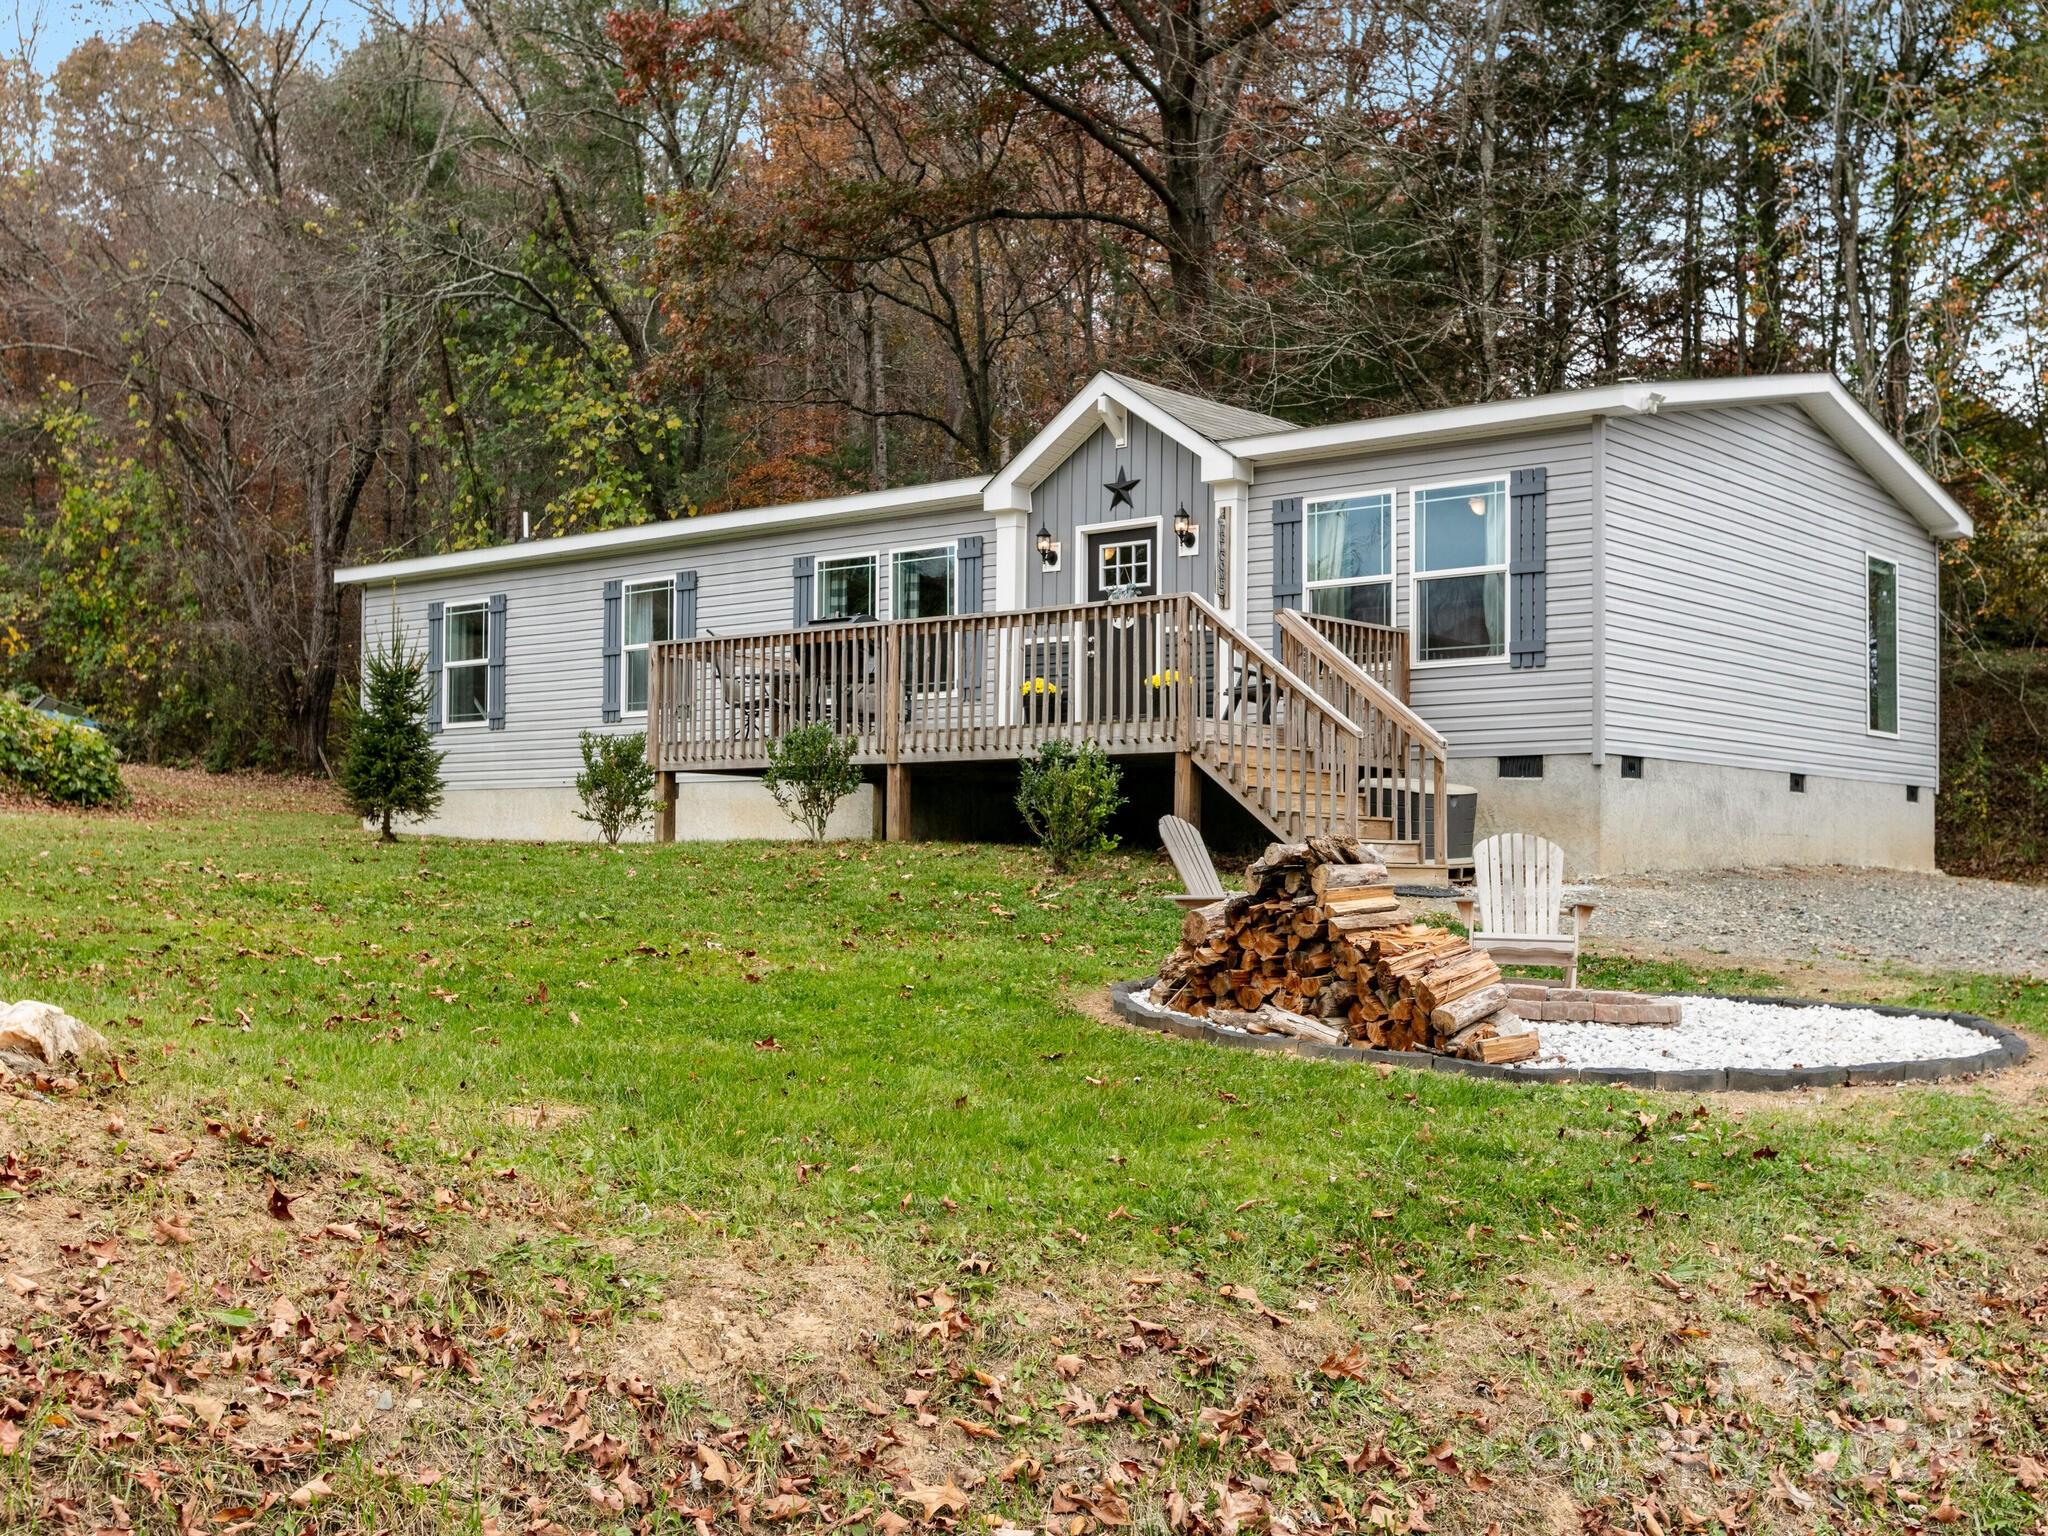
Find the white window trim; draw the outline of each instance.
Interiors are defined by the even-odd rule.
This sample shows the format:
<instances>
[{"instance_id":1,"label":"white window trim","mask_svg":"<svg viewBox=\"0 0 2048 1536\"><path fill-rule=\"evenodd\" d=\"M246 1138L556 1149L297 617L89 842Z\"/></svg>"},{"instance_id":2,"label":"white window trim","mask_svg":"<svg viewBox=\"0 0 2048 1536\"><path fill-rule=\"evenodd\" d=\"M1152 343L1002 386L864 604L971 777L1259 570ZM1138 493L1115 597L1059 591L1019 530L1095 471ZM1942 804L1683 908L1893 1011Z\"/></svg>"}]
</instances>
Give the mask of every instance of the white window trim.
<instances>
[{"instance_id":1,"label":"white window trim","mask_svg":"<svg viewBox=\"0 0 2048 1536\"><path fill-rule=\"evenodd\" d=\"M674 577L622 581L621 585L619 623L620 629L620 651L617 659L619 714L621 720L646 719L648 712L646 706L636 709L627 706L627 655L635 650L651 650L651 644L636 644L626 640L627 617L632 595L636 591L668 589L671 600L671 632L676 624ZM666 639L674 639L672 632Z\"/></svg>"},{"instance_id":2,"label":"white window trim","mask_svg":"<svg viewBox=\"0 0 2048 1536\"><path fill-rule=\"evenodd\" d=\"M1410 668L1430 670L1505 665L1513 634L1513 583L1508 577L1513 546L1513 501L1508 473L1479 473L1411 486L1407 492L1409 533L1408 561ZM1420 655L1418 586L1423 582L1448 577L1490 574L1498 572L1503 577L1503 628L1500 652L1490 656L1425 660ZM1483 484L1499 486L1504 507L1505 531L1503 548L1510 556L1495 564L1421 572L1419 560L1419 499L1428 492Z\"/></svg>"},{"instance_id":3,"label":"white window trim","mask_svg":"<svg viewBox=\"0 0 2048 1536\"><path fill-rule=\"evenodd\" d=\"M1868 650L1870 618L1869 581L1871 564L1882 563L1891 568L1893 583L1893 647L1892 686L1895 720L1902 720L1899 655L1903 627L1900 622L1899 603L1901 589L1899 579L1900 563L1895 557L1866 549L1864 553L1864 578L1865 622L1862 628L1863 649L1862 666L1865 688L1863 715L1866 736L1895 741L1901 736L1899 726L1887 732L1870 726L1871 705Z\"/></svg>"},{"instance_id":4,"label":"white window trim","mask_svg":"<svg viewBox=\"0 0 2048 1536\"><path fill-rule=\"evenodd\" d=\"M894 622L895 577L896 563L901 556L928 555L943 551L950 556L952 563L952 598L950 610L946 617L958 616L960 611L960 564L959 541L955 539L913 544L891 548L885 552L890 575L888 617Z\"/></svg>"},{"instance_id":5,"label":"white window trim","mask_svg":"<svg viewBox=\"0 0 2048 1536\"><path fill-rule=\"evenodd\" d=\"M1399 491L1397 486L1347 490L1303 499L1300 560L1303 617L1314 614L1311 595L1314 591L1382 583L1386 586L1388 598L1388 626L1393 627L1398 589L1398 541ZM1388 572L1383 577L1341 578L1318 581L1309 578L1309 519L1314 508L1345 501L1384 496L1387 500Z\"/></svg>"},{"instance_id":6,"label":"white window trim","mask_svg":"<svg viewBox=\"0 0 2048 1536\"><path fill-rule=\"evenodd\" d=\"M1162 550L1164 537L1172 536L1162 517L1154 516L1080 525L1075 526L1073 536L1078 545L1074 586L1076 603L1086 604L1089 574L1092 561L1087 557L1090 541L1097 535L1150 529L1153 533L1156 595L1164 595Z\"/></svg>"},{"instance_id":7,"label":"white window trim","mask_svg":"<svg viewBox=\"0 0 2048 1536\"><path fill-rule=\"evenodd\" d=\"M880 621L888 606L882 579L885 564L882 551L876 549L842 554L813 554L813 588L810 621L814 625L820 623L845 623L846 617L825 618L821 612L824 566L853 564L865 561L870 564L873 571L873 616Z\"/></svg>"},{"instance_id":8,"label":"white window trim","mask_svg":"<svg viewBox=\"0 0 2048 1536\"><path fill-rule=\"evenodd\" d=\"M462 731L488 728L490 717L489 686L490 634L490 598L486 595L481 597L444 600L441 614L442 634L441 639L442 665L440 678L442 729ZM482 659L451 663L447 647L448 621L455 611L473 609L483 613L485 646ZM449 675L452 670L472 668L482 669L485 679L485 710L476 720L454 721L450 707Z\"/></svg>"}]
</instances>

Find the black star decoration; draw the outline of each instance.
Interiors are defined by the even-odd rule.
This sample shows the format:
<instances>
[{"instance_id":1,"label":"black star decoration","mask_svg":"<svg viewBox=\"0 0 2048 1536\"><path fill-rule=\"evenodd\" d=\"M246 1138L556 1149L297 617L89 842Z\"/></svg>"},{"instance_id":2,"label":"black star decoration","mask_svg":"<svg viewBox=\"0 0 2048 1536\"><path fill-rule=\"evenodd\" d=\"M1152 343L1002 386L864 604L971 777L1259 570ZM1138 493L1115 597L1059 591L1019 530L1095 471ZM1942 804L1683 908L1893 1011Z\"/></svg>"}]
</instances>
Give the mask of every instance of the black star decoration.
<instances>
[{"instance_id":1,"label":"black star decoration","mask_svg":"<svg viewBox=\"0 0 2048 1536\"><path fill-rule=\"evenodd\" d=\"M1105 488L1112 493L1111 511L1120 506L1133 506L1131 492L1141 481L1129 475L1127 470L1120 467L1118 479L1105 483Z\"/></svg>"}]
</instances>

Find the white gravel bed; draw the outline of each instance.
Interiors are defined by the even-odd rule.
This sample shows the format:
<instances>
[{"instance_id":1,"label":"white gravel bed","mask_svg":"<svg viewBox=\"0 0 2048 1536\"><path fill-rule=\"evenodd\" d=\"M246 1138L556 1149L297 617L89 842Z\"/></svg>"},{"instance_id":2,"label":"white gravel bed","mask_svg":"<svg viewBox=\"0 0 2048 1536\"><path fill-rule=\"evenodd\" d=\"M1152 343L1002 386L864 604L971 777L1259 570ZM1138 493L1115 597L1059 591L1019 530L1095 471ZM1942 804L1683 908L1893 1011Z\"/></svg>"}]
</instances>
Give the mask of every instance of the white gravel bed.
<instances>
[{"instance_id":1,"label":"white gravel bed","mask_svg":"<svg viewBox=\"0 0 2048 1536\"><path fill-rule=\"evenodd\" d=\"M1790 1007L1681 995L1682 1019L1676 1026L1630 1026L1546 1022L1536 1026L1542 1048L1536 1057L1516 1065L1520 1068L1597 1067L1661 1070L1737 1067L1770 1069L1847 1066L1968 1056L1997 1051L1998 1040L1946 1019L1881 1014L1865 1008L1824 1006Z\"/></svg>"}]
</instances>

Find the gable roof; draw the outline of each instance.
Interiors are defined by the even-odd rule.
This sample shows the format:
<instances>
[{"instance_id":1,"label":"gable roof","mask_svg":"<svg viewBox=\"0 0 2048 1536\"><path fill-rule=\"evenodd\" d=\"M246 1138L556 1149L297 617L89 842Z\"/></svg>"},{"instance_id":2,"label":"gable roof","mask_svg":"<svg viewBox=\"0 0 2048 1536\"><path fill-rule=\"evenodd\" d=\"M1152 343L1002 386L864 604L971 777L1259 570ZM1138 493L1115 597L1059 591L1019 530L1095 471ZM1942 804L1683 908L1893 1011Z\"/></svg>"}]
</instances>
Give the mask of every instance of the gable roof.
<instances>
[{"instance_id":1,"label":"gable roof","mask_svg":"<svg viewBox=\"0 0 2048 1536\"><path fill-rule=\"evenodd\" d=\"M1616 385L1247 436L1226 440L1221 446L1250 465L1284 463L1433 442L1486 437L1588 420L1596 416L1654 416L1663 411L1783 403L1800 409L1938 540L1970 536L1973 520L1946 490L1828 373L1811 373Z\"/></svg>"},{"instance_id":2,"label":"gable roof","mask_svg":"<svg viewBox=\"0 0 2048 1536\"><path fill-rule=\"evenodd\" d=\"M566 560L593 553L677 545L737 536L762 528L804 527L982 504L988 511L1030 511L1030 490L1118 409L1134 409L1199 457L1205 481L1252 480L1258 465L1298 462L1434 442L1477 439L1612 416L1654 416L1663 411L1783 403L1800 409L1937 539L1968 537L1974 530L1969 514L1828 374L1781 375L1607 386L1303 428L1275 418L1119 374L1100 372L997 474L475 549L347 567L335 573L338 586Z\"/></svg>"},{"instance_id":3,"label":"gable roof","mask_svg":"<svg viewBox=\"0 0 2048 1536\"><path fill-rule=\"evenodd\" d=\"M1296 424L1284 419L1229 405L1120 373L1107 372L1105 376L1116 380L1153 405L1213 441L1270 432L1298 430Z\"/></svg>"}]
</instances>

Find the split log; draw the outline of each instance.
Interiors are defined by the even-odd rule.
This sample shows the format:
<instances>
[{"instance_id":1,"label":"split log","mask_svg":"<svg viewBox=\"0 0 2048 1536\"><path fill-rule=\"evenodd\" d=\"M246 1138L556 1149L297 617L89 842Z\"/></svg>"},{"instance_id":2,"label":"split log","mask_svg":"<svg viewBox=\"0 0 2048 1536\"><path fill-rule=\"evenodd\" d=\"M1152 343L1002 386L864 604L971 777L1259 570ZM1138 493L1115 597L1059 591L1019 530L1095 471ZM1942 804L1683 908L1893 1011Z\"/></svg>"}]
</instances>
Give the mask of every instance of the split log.
<instances>
[{"instance_id":1,"label":"split log","mask_svg":"<svg viewBox=\"0 0 2048 1536\"><path fill-rule=\"evenodd\" d=\"M1509 999L1506 988L1496 983L1469 991L1445 1004L1432 1008L1429 1018L1430 1025L1440 1036L1451 1037L1471 1024L1489 1017L1506 1005Z\"/></svg>"}]
</instances>

